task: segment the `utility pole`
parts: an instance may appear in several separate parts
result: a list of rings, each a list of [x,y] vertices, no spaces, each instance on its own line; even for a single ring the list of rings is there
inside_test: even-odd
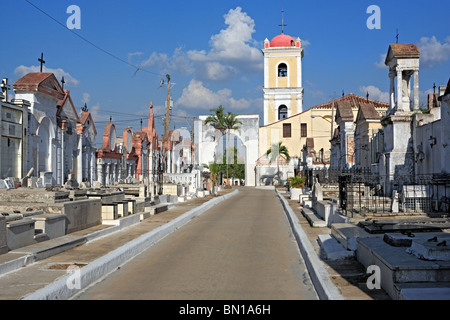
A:
[[[333,95],[332,102],[332,110],[331,125],[331,141],[333,138],[334,132],[333,132],[334,116],[334,106],[335,104],[334,97]]]
[[[171,75],[167,73],[166,77],[168,81],[167,99],[166,114],[166,119],[164,135],[165,135],[166,139],[168,138],[169,130],[169,125],[170,121],[169,117],[170,111],[170,97],[171,79]]]

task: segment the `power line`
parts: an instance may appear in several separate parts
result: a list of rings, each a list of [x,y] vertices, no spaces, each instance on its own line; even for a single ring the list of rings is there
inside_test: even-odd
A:
[[[40,8],[28,0],[25,0],[26,2],[42,13],[67,30],[87,43],[106,54],[115,59],[136,69],[135,75],[138,71],[148,72],[146,73],[153,74],[159,76],[164,76],[161,74],[157,73],[144,69],[143,68],[130,63],[127,61],[100,47],[72,30],[67,28],[67,26],[62,23]]]

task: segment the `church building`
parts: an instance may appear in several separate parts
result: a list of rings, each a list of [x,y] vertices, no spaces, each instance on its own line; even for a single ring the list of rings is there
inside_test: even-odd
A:
[[[266,37],[262,51],[264,58],[264,126],[289,117],[302,112],[303,108],[302,66],[303,51],[300,38],[295,39],[288,35],[282,33],[269,41]]]

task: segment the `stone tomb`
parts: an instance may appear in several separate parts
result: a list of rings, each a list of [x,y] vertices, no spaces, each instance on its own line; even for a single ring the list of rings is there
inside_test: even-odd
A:
[[[437,287],[443,283],[450,283],[450,261],[433,261],[420,259],[413,254],[408,253],[408,248],[396,246],[392,246],[387,243],[380,237],[373,237],[369,238],[363,238],[357,239],[358,244],[358,248],[356,252],[358,261],[362,263],[366,268],[372,265],[376,265],[380,268],[381,286],[393,299],[400,299],[402,295],[402,288],[406,287],[411,288],[426,285],[430,288]]]
[[[34,244],[35,242],[34,238],[35,234],[35,222],[31,219],[22,219],[18,220],[13,220],[7,223],[6,227],[7,231],[6,233],[7,237],[7,245],[9,251],[13,250]]]
[[[69,197],[70,191],[49,191],[41,189],[34,189],[20,188],[11,190],[0,190],[0,210],[9,210],[12,208],[24,212],[28,210],[41,211],[52,214],[65,214],[66,218],[66,228],[65,233],[67,234],[101,224],[101,200],[84,200],[72,201]]]
[[[26,218],[35,221],[35,233],[37,237],[40,233],[41,234],[46,236],[41,240],[48,240],[60,237],[65,235],[66,227],[66,214],[41,214],[39,215],[34,215]],[[36,237],[34,238],[39,241]]]
[[[7,241],[7,236],[6,219],[5,217],[0,215],[0,255],[5,253],[8,252]]]
[[[420,259],[424,260],[433,261],[446,261],[450,262],[450,233],[435,233],[431,234],[429,238],[414,239],[411,241],[411,245],[406,251],[409,253],[414,255]]]
[[[119,218],[118,209],[118,205],[115,203],[105,203],[107,204],[102,204],[102,220],[114,220]]]

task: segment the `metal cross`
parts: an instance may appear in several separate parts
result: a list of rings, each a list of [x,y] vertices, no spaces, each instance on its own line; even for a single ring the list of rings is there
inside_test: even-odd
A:
[[[436,86],[434,82],[433,87],[433,92],[435,95],[435,92]]]
[[[286,11],[282,10],[281,13],[282,11],[282,24],[278,26],[281,26],[282,28],[282,33],[284,33],[284,28],[282,27],[286,26],[288,26],[284,24],[284,12]]]
[[[41,58],[37,60],[40,62],[40,71],[42,74],[43,70],[43,64],[45,64],[45,61],[43,59],[43,53],[41,53]]]
[[[396,30],[396,43],[398,44],[399,35],[398,30],[397,28]]]
[[[62,89],[64,90],[64,86],[65,82],[64,75],[61,80],[62,85]]]
[[[6,78],[4,78],[1,83],[0,88],[1,86],[3,93],[4,91],[6,101],[8,101],[8,91],[11,89],[9,84],[8,83],[8,79]]]

